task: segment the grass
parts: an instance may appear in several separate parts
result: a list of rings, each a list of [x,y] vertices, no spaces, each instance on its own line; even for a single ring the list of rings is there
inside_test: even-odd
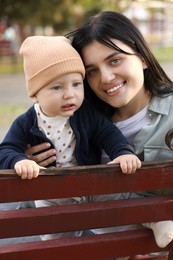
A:
[[[159,48],[154,47],[156,48],[152,48],[152,51],[155,56],[158,60],[160,62],[173,62],[173,47],[161,48],[157,47]]]
[[[25,106],[19,105],[21,106],[17,105],[4,104],[0,104],[0,117],[1,127],[8,127],[16,117],[20,114],[21,114],[26,111],[27,107]]]
[[[0,62],[0,74],[4,74],[23,73],[23,65],[19,63],[15,64],[11,64],[9,63],[1,64]]]
[[[23,73],[23,66],[22,61],[20,57],[16,57],[16,59],[14,59],[10,57],[1,57],[0,60],[0,74],[4,74]]]

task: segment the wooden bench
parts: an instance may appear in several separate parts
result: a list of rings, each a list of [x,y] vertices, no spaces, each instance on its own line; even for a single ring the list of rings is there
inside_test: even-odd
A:
[[[71,168],[51,169],[43,170],[38,178],[31,180],[22,180],[15,174],[13,170],[0,170],[0,203],[20,201],[28,201],[40,199],[60,198],[93,195],[150,190],[157,190],[163,188],[173,188],[173,161],[166,161],[160,162],[143,163],[142,168],[133,175],[126,175],[122,174],[118,166],[113,165],[85,166]],[[134,199],[110,201],[101,201],[97,202],[72,205],[65,205],[40,208],[31,208],[1,211],[0,214],[0,239],[4,238],[19,237],[78,230],[88,230],[92,228],[108,227],[173,219],[173,195],[157,195],[157,196]],[[46,241],[38,241],[4,245],[0,245],[0,260],[33,260],[37,259],[46,260],[51,259],[66,260],[70,259],[75,260],[108,260],[124,256],[132,256],[138,254],[144,254],[154,252],[169,252],[169,260],[173,259],[171,242],[165,249],[159,248],[156,244],[151,230],[143,228],[139,229],[95,235],[90,235],[79,237],[70,237],[62,238]],[[154,257],[150,259],[167,259],[165,258]]]

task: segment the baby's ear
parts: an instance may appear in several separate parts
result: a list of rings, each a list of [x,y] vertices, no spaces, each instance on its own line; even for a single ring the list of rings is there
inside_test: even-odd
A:
[[[31,98],[33,102],[34,103],[38,103],[38,101],[37,96],[35,96],[31,97]]]

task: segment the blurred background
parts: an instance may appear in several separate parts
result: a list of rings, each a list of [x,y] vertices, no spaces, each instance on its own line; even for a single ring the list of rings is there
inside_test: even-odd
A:
[[[116,10],[123,13],[134,21],[147,37],[149,42],[165,45],[173,43],[173,0],[159,0],[155,1],[149,0],[101,0],[97,1],[89,0],[39,0],[35,1],[31,0],[24,3],[22,0],[0,0],[0,36],[3,37],[4,32],[7,27],[12,26],[15,30],[19,41],[29,35],[37,34],[54,35],[61,34],[73,28],[77,27],[86,20],[86,18],[99,12],[105,10]]]
[[[33,35],[62,35],[80,26],[89,16],[97,14],[101,11],[108,10],[118,11],[122,13],[132,20],[141,31],[149,44],[153,52],[157,58],[162,64],[169,76],[173,78],[173,0],[159,0],[155,1],[149,0],[29,0],[25,2],[22,0],[0,0],[0,94],[0,138],[1,140],[7,128],[15,117],[26,109],[31,103],[25,92],[25,83],[21,58],[18,53],[22,41],[27,37]]]
[[[97,1],[89,0],[29,0],[24,3],[23,0],[0,0],[0,46],[1,66],[5,57],[9,56],[12,61],[17,63],[19,58],[18,55],[18,51],[22,41],[28,36],[33,35],[57,35],[64,34],[69,31],[78,27],[90,16],[104,10],[115,10],[124,14],[132,20],[142,32],[147,41],[157,54],[157,53],[164,56],[158,58],[162,60],[167,59],[172,59],[173,55],[167,55],[169,57],[166,57],[166,51],[163,53],[160,52],[160,48],[168,48],[169,50],[168,54],[172,54],[169,48],[173,48],[173,0],[159,0],[155,1],[149,0],[101,0]],[[0,73],[5,72],[5,68],[0,67]],[[11,41],[11,50],[9,50],[10,44]]]

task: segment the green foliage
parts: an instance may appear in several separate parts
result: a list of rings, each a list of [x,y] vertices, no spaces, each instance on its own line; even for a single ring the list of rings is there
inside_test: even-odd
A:
[[[45,27],[43,26],[49,25],[53,26],[56,32],[61,32],[70,28],[77,26],[83,22],[88,16],[93,15],[105,9],[109,10],[118,8],[119,1],[115,0],[116,1],[104,0],[97,1],[89,0],[57,0],[30,0],[23,2],[23,0],[0,0],[0,19],[8,18],[9,19],[20,24],[22,26],[29,25],[34,27],[39,25]]]

